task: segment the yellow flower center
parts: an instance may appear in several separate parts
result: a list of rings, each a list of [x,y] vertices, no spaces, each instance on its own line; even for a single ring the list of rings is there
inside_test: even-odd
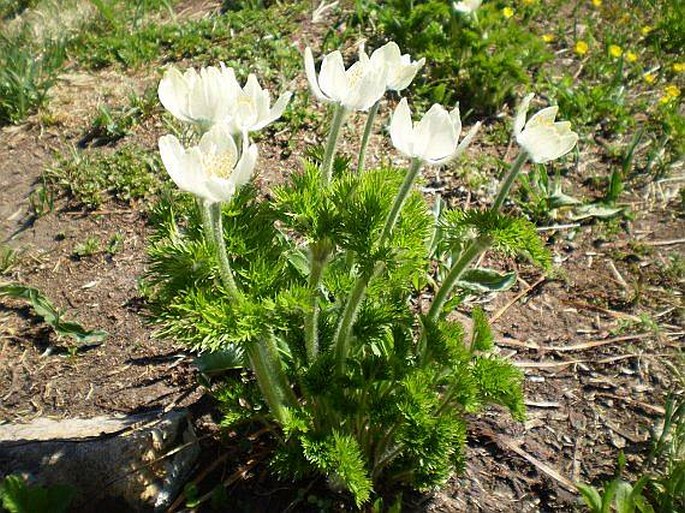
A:
[[[206,172],[211,175],[225,179],[229,178],[232,173],[235,166],[237,155],[231,151],[225,151],[221,153],[207,156],[204,165]]]

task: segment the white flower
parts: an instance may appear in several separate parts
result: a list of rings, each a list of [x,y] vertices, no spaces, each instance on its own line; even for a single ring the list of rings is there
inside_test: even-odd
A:
[[[195,195],[211,203],[228,201],[240,187],[249,181],[254,171],[257,157],[257,146],[253,144],[248,146],[248,140],[244,139],[242,154],[239,159],[239,153],[229,127],[223,122],[215,125],[202,136],[198,145],[185,149],[174,135],[166,135],[159,139],[160,155],[169,175],[179,188]]]
[[[406,98],[403,98],[394,111],[390,125],[390,133],[393,144],[398,150],[410,157],[419,159],[428,164],[435,165],[444,164],[455,158],[467,148],[480,126],[480,122],[476,124],[459,144],[458,141],[462,128],[458,106],[449,113],[440,105],[434,104],[418,123],[412,124],[411,115]]]
[[[368,59],[355,62],[349,69],[345,70],[342,54],[338,51],[327,54],[323,59],[319,75],[317,77],[311,48],[307,47],[304,54],[306,74],[312,91],[317,99],[328,102],[338,103],[348,110],[357,110],[366,111],[376,103],[385,93],[387,82],[387,71],[385,66],[378,68],[373,68]]]
[[[463,0],[458,2],[453,2],[453,6],[456,11],[465,14],[469,15],[474,13],[482,4],[482,0]]]
[[[402,55],[399,46],[393,42],[389,42],[371,53],[370,58],[366,54],[362,43],[359,48],[360,61],[368,61],[372,69],[379,69],[385,66],[387,74],[386,85],[387,90],[401,91],[409,85],[416,75],[418,71],[425,63],[425,58],[412,62],[410,54]]]
[[[554,122],[558,110],[557,106],[548,107],[539,111],[526,121],[526,117],[529,105],[534,95],[532,93],[524,98],[517,112],[514,125],[514,134],[519,145],[529,154],[532,161],[536,163],[542,163],[554,160],[568,153],[577,143],[578,135],[570,129],[570,122]]]
[[[234,107],[239,88],[233,69],[223,65],[219,68],[213,66],[201,68],[199,73],[192,67],[182,74],[179,70],[173,67],[169,68],[164,75],[158,87],[158,95],[163,106],[173,115],[182,121],[198,124],[207,127],[217,122],[226,120]]]
[[[260,86],[255,75],[250,74],[243,89],[239,88],[235,104],[230,115],[230,123],[234,133],[239,134],[259,130],[277,119],[282,115],[292,95],[290,91],[283,93],[271,108],[271,97],[268,91]]]

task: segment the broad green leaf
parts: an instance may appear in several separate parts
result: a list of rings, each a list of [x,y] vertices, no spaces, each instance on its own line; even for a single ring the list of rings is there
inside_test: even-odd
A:
[[[601,513],[602,509],[602,499],[598,491],[595,487],[579,483],[578,482],[577,487],[586,504],[590,509],[592,513]]]
[[[238,346],[232,346],[224,350],[206,353],[195,358],[194,363],[200,372],[209,374],[218,373],[233,369],[242,368],[245,366],[243,349]]]
[[[641,494],[633,498],[636,508],[642,513],[655,513],[654,509],[651,505]]]
[[[625,481],[620,480],[616,487],[615,502],[617,513],[634,513],[635,506],[631,496],[633,490],[631,485]]]
[[[548,199],[550,208],[553,209],[577,205],[581,204],[581,201],[558,190],[553,193],[555,194],[550,195]]]
[[[610,207],[599,204],[590,204],[577,207],[570,218],[575,221],[593,217],[601,219],[610,218],[620,213],[625,209],[621,208]]]
[[[307,254],[303,249],[299,248],[293,248],[287,251],[285,255],[289,263],[304,277],[309,276],[310,270],[310,260]]]
[[[608,484],[605,488],[602,498],[601,513],[610,513],[612,503],[618,487],[620,480],[621,479],[617,478],[608,483]]]
[[[501,273],[495,270],[487,268],[474,268],[465,271],[461,278],[457,281],[457,286],[464,289],[480,293],[489,292],[501,292],[507,290],[512,287],[516,280],[516,272],[505,273]]]
[[[86,345],[96,345],[101,343],[106,338],[107,332],[100,330],[87,330],[80,324],[76,322],[62,320],[61,314],[52,304],[45,295],[35,288],[13,283],[0,283],[0,297],[4,296],[16,299],[23,299],[30,303],[36,314],[52,327],[56,334],[60,337],[71,337],[79,346]]]
[[[0,484],[0,496],[3,508],[10,513],[67,513],[75,492],[72,487],[59,485],[49,487],[33,486],[28,486],[23,478],[17,475],[9,475]]]

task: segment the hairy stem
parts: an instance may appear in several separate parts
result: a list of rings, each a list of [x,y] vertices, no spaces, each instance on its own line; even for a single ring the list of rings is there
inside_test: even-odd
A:
[[[213,251],[216,245],[216,241],[214,231],[214,224],[212,220],[211,204],[204,200],[198,197],[197,200],[198,207],[200,211],[202,220],[202,225],[205,241],[212,250]]]
[[[271,332],[261,341],[247,344],[246,348],[252,369],[256,376],[259,386],[272,413],[279,423],[283,424],[285,420],[285,409],[286,403],[293,400],[294,396],[291,389],[287,385],[280,358]]]
[[[354,284],[337,327],[334,339],[335,343],[337,369],[340,374],[344,373],[345,363],[349,352],[350,340],[350,333],[369,282],[380,273],[384,266],[383,262],[378,262],[370,273],[364,273],[360,274]],[[412,163],[399,190],[387,219],[378,245],[382,246],[388,239],[397,221],[401,209],[408,195],[421,167],[421,161],[415,158]]]
[[[311,248],[311,262],[309,280],[308,284],[310,292],[310,310],[305,316],[304,322],[305,332],[305,345],[308,362],[311,364],[317,357],[319,348],[318,339],[319,299],[319,291],[323,274],[324,268],[330,254],[330,245],[322,243],[313,244]]]
[[[473,240],[462,253],[451,269],[449,273],[436,294],[428,314],[428,318],[434,322],[437,320],[443,308],[454,288],[458,280],[477,257],[488,248],[491,243],[490,237],[482,236]],[[526,151],[521,150],[501,184],[500,189],[491,208],[491,212],[497,212],[502,206],[510,191],[513,184],[529,155]]]
[[[488,248],[491,242],[489,237],[479,237],[470,242],[453,266],[435,296],[428,313],[428,317],[432,322],[436,322],[444,306],[457,282],[469,266],[484,250]]]
[[[360,174],[363,170],[365,162],[365,156],[373,126],[374,121],[380,106],[380,99],[370,108],[362,137],[358,159],[357,168],[357,173]]]
[[[380,245],[384,244],[390,236],[399,216],[402,207],[413,185],[421,167],[421,162],[418,158],[414,158],[397,195],[391,210],[388,216],[380,238]]]
[[[210,218],[212,222],[215,243],[219,264],[220,275],[223,283],[233,300],[237,300],[241,298],[241,294],[236,284],[231,267],[229,262],[224,238],[221,207],[221,203],[213,203],[210,209]]]
[[[522,167],[528,157],[528,153],[522,149],[515,160],[512,164],[509,171],[503,180],[492,207],[492,211],[498,211],[502,206],[510,191],[512,186]]]
[[[350,334],[360,306],[365,294],[366,288],[371,279],[375,276],[380,273],[384,266],[383,262],[378,262],[371,272],[363,273],[358,276],[349,295],[342,315],[338,324],[334,338],[336,359],[336,369],[341,376],[344,373],[346,360],[349,353],[350,345]]]
[[[339,104],[335,104],[333,116],[325,150],[322,166],[322,175],[325,185],[327,185],[331,182],[335,153],[342,125],[347,112],[345,108]]]

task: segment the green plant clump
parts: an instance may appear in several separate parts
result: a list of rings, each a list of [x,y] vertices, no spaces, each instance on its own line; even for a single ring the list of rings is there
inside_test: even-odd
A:
[[[12,123],[20,123],[30,114],[42,106],[47,102],[49,88],[53,85],[66,57],[65,45],[62,41],[46,41],[39,54],[33,47],[33,38],[27,28],[16,35],[0,34],[0,125]]]
[[[172,338],[202,352],[215,352],[238,346],[247,354],[266,346],[283,357],[282,380],[293,385],[280,415],[279,445],[272,467],[281,478],[309,478],[318,473],[329,477],[334,488],[348,489],[358,504],[365,503],[373,489],[398,482],[423,490],[437,486],[462,467],[467,415],[494,403],[506,406],[517,419],[523,418],[522,374],[492,352],[492,336],[483,313],[475,311],[475,332],[467,338],[461,325],[443,318],[433,321],[416,311],[408,299],[417,293],[411,284],[426,277],[431,269],[426,248],[432,234],[433,217],[423,198],[415,192],[404,207],[391,240],[380,246],[377,241],[403,173],[396,169],[378,169],[356,176],[339,160],[337,176],[329,188],[321,188],[318,166],[310,160],[290,184],[276,190],[273,202],[259,202],[253,189],[245,188],[223,211],[226,245],[245,300],[232,302],[217,284],[219,270],[199,225],[200,217],[191,204],[171,209],[150,250],[150,271],[147,279],[153,293],[152,317],[160,326],[159,335]],[[530,254],[533,225],[499,216],[455,215],[445,221],[444,232],[450,234],[452,249],[465,242],[462,234],[478,227],[497,241],[498,250]],[[272,418],[256,381],[226,380],[220,392],[227,425]],[[351,344],[344,371],[336,367],[335,350],[336,327],[347,292],[358,274],[372,279],[350,336]],[[311,274],[310,251],[326,264],[316,308],[320,308],[318,356],[308,355],[301,323],[312,307],[307,283]],[[296,241],[313,240],[308,250]],[[533,253],[545,262],[545,253]]]
[[[316,98],[334,103],[326,147],[308,147],[305,158],[285,182],[265,195],[249,184],[259,150],[247,135],[278,119],[289,96],[283,95],[271,110],[255,77],[242,89],[231,70],[212,67],[188,78],[176,70],[166,75],[159,86],[178,107],[169,111],[189,126],[183,143],[171,133],[160,138],[160,155],[174,183],[196,197],[161,201],[152,213],[157,227],[149,248],[149,264],[143,287],[148,300],[150,320],[158,325],[158,333],[201,353],[198,366],[207,377],[233,370],[214,386],[224,416],[223,425],[233,430],[249,430],[265,424],[272,437],[270,470],[283,481],[324,481],[359,507],[400,486],[430,491],[463,467],[468,416],[496,404],[520,421],[525,417],[521,373],[509,360],[498,355],[486,314],[476,307],[470,332],[448,315],[468,295],[501,291],[514,284],[515,275],[473,265],[487,251],[510,258],[524,258],[546,269],[552,260],[531,221],[503,213],[502,208],[526,161],[548,162],[570,153],[579,138],[567,122],[525,120],[533,95],[525,97],[516,119],[521,149],[507,171],[490,208],[448,209],[439,201],[432,209],[415,186],[424,166],[444,164],[462,155],[480,127],[478,123],[463,136],[459,111],[434,105],[414,124],[407,99],[401,100],[391,117],[390,130],[392,144],[412,161],[407,169],[386,166],[366,169],[364,155],[385,91],[413,79],[421,64],[400,59],[397,44],[388,43],[346,69],[340,51],[325,55],[318,78],[312,51],[305,50],[306,75]],[[348,113],[369,110],[356,159],[336,155],[336,146]],[[234,107],[230,123],[225,122],[222,107]],[[172,85],[192,80],[193,89]]]
[[[49,186],[68,193],[74,201],[88,208],[97,208],[110,196],[122,202],[130,202],[143,199],[150,199],[166,189],[168,182],[162,178],[159,158],[134,145],[123,146],[112,153],[91,153],[74,150],[70,155],[61,157],[54,166],[45,172],[45,181]]]
[[[289,36],[297,26],[294,20],[303,7],[304,3],[296,5],[273,5],[267,8],[247,8],[190,21],[173,21],[162,23],[133,23],[127,18],[122,19],[114,13],[104,19],[97,30],[85,32],[70,45],[70,51],[83,65],[95,69],[118,64],[126,68],[136,67],[156,60],[163,55],[165,60],[172,62],[192,58],[195,64],[222,61],[245,73],[241,63],[250,58],[253,64],[249,71],[270,78],[275,73],[292,77],[299,68],[301,59],[297,50],[289,41]]]
[[[441,0],[389,0],[382,2],[358,0],[356,21],[377,27],[382,35],[396,42],[413,56],[426,58],[427,78],[416,86],[416,93],[430,100],[449,104],[459,101],[464,112],[472,109],[480,113],[492,113],[501,108],[503,102],[510,101],[515,87],[530,84],[529,72],[551,57],[543,42],[515,19],[507,19],[494,2],[485,2],[477,11],[477,16],[467,16],[456,12],[451,1]]]
[[[75,495],[75,491],[72,487],[60,485],[45,487],[34,485],[29,485],[24,478],[18,475],[7,475],[0,483],[0,497],[1,511],[9,513],[67,513]]]

